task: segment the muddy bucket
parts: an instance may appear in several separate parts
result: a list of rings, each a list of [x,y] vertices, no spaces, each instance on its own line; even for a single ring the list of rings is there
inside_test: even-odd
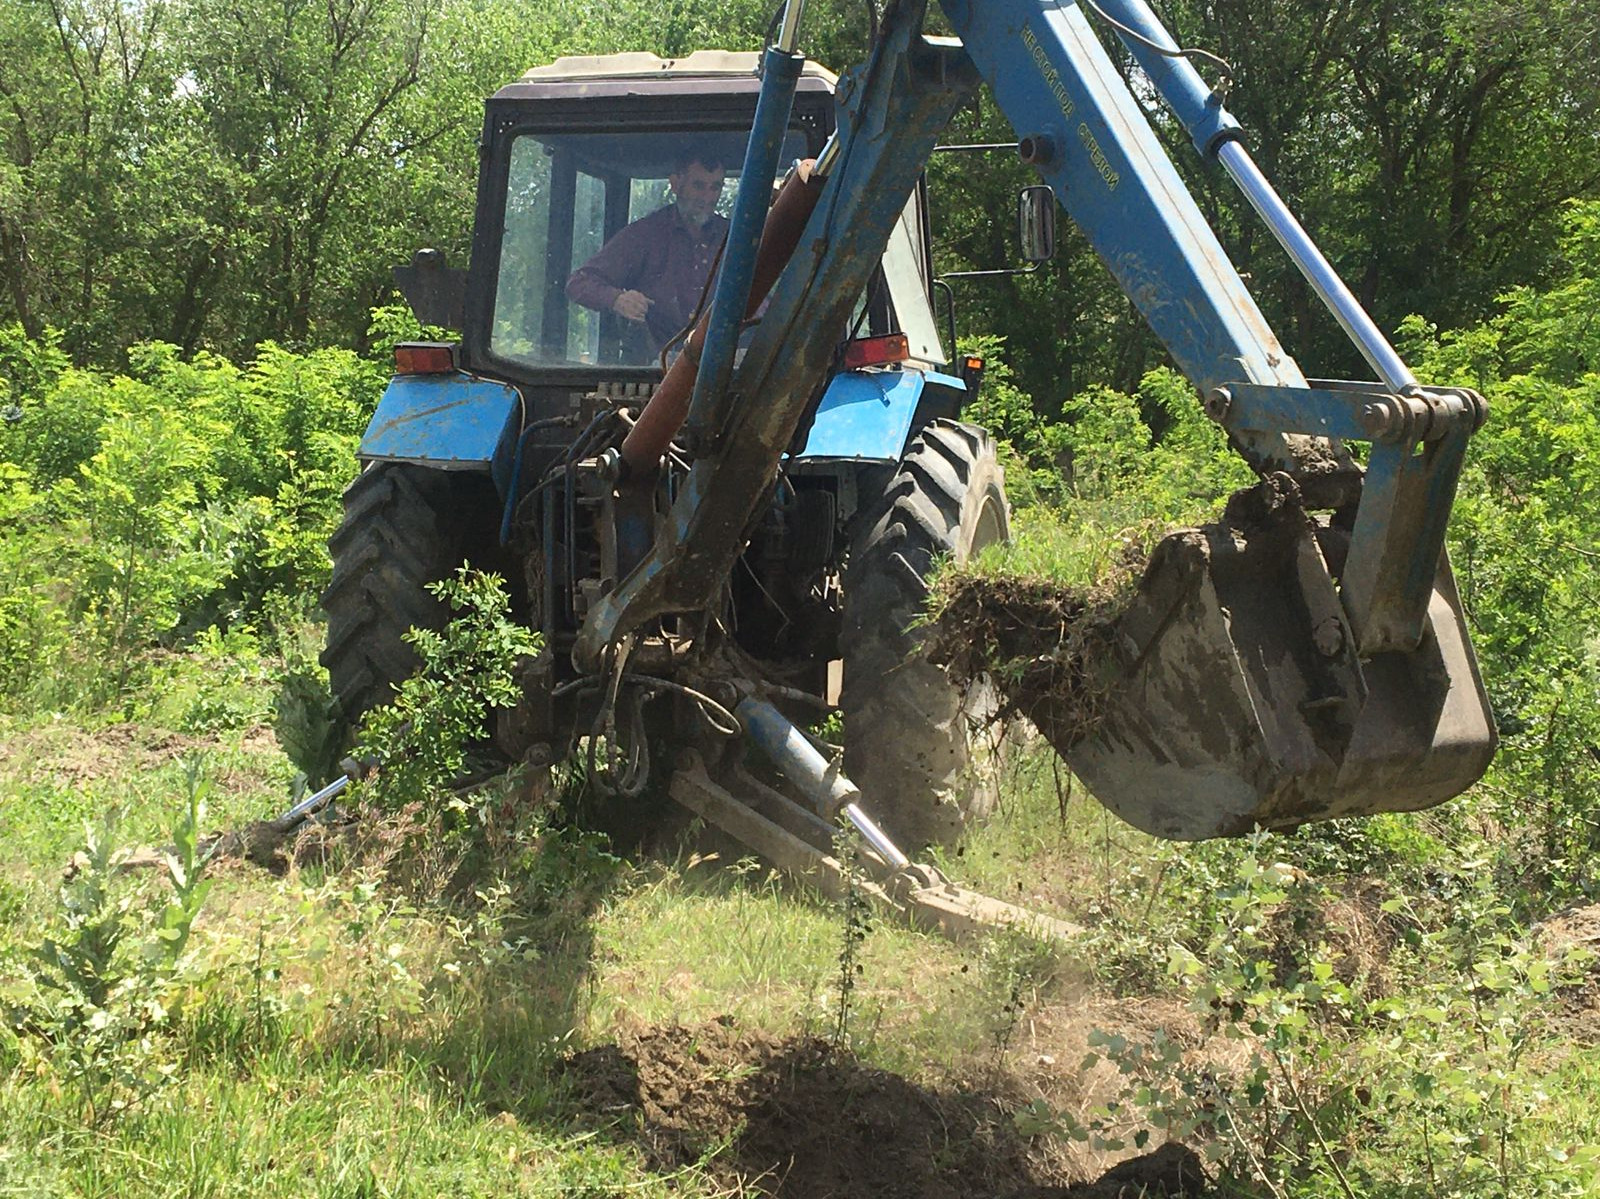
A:
[[[1447,561],[1441,557],[1429,608],[1429,627],[1416,651],[1359,657],[1334,584],[1343,565],[1345,534],[1299,516],[1242,538],[1222,524],[1180,532],[1159,543],[1130,607],[1115,622],[1101,714],[1087,730],[1063,700],[1058,721],[1039,711],[1036,723],[1100,802],[1134,826],[1163,838],[1191,840],[1291,827],[1311,820],[1425,808],[1456,796],[1481,776],[1497,745],[1492,716],[1463,623],[1460,602]]]

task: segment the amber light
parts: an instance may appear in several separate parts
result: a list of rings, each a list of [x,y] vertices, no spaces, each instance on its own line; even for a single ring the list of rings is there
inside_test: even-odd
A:
[[[398,343],[395,348],[395,357],[397,372],[403,374],[439,374],[452,373],[455,369],[453,358],[453,346],[449,343],[418,343]]]
[[[904,361],[910,357],[909,342],[906,334],[896,333],[883,336],[863,339],[851,342],[846,348],[844,354],[845,369],[859,369],[863,367]]]

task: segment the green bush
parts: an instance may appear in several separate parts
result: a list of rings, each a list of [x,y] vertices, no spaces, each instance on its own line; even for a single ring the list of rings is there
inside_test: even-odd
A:
[[[1037,1100],[1017,1113],[1018,1127],[1032,1135],[1064,1135],[1112,1152],[1165,1137],[1199,1145],[1220,1171],[1224,1193],[1275,1195],[1577,1195],[1597,1182],[1600,1148],[1564,1143],[1553,1153],[1539,1118],[1545,1098],[1542,1067],[1529,1051],[1548,1036],[1556,985],[1572,974],[1573,963],[1549,957],[1520,938],[1481,861],[1460,861],[1441,884],[1448,897],[1424,906],[1396,898],[1382,906],[1406,919],[1415,936],[1391,964],[1400,975],[1388,996],[1372,997],[1348,980],[1328,944],[1314,942],[1289,955],[1277,931],[1296,907],[1314,910],[1329,898],[1323,887],[1296,868],[1262,855],[1270,840],[1260,837],[1237,857],[1233,875],[1215,891],[1210,925],[1196,946],[1170,942],[1162,957],[1202,1030],[1199,1045],[1160,1030],[1146,1039],[1095,1031],[1082,1070],[1109,1065],[1115,1076],[1112,1098],[1080,1120]]]
[[[71,628],[70,614],[61,599],[62,582],[51,566],[57,551],[48,524],[48,499],[32,488],[22,468],[0,461],[0,708],[6,696],[22,696],[48,676],[68,644]]]
[[[449,787],[465,767],[470,746],[485,736],[493,709],[512,706],[520,698],[514,672],[518,659],[538,652],[540,637],[510,619],[508,595],[501,577],[462,567],[457,574],[429,587],[457,613],[441,632],[415,628],[407,635],[422,662],[417,674],[402,684],[393,702],[373,710],[364,720],[358,753],[383,763],[364,790],[382,808],[393,810],[419,803],[432,807],[447,799]]]
[[[171,345],[149,343],[130,348],[126,374],[110,375],[69,366],[53,335],[35,343],[8,327],[0,339],[0,623],[0,707],[35,702],[90,705],[124,694],[140,677],[152,648],[179,645],[207,629],[259,623],[270,609],[304,606],[327,582],[326,541],[338,522],[341,490],[354,472],[356,442],[388,374],[387,366],[339,349],[294,353],[268,342],[244,368],[203,352],[185,361]]]

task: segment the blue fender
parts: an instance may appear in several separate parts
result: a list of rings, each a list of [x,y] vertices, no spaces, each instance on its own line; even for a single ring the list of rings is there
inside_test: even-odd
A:
[[[915,431],[935,416],[954,415],[968,390],[962,379],[933,371],[905,370],[864,370],[840,373],[831,380],[819,404],[805,444],[794,459],[858,459],[889,462],[898,462]]]
[[[391,378],[357,451],[363,460],[414,462],[439,469],[477,471],[491,474],[502,495],[509,487],[520,398],[514,387],[457,372],[437,375],[402,375]]]

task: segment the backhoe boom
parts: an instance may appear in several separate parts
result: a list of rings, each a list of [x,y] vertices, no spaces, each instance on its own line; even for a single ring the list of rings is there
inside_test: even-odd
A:
[[[1121,636],[1120,684],[1106,720],[1090,735],[1056,743],[1103,802],[1148,831],[1188,839],[1359,811],[1426,806],[1458,793],[1485,769],[1496,740],[1443,546],[1466,440],[1485,417],[1482,399],[1469,392],[1421,388],[1248,159],[1238,125],[1140,0],[1109,0],[1092,11],[1115,27],[1206,158],[1223,161],[1381,377],[1379,383],[1310,383],[1277,340],[1078,4],[1056,0],[944,0],[959,40],[924,36],[922,0],[891,3],[868,63],[839,81],[840,123],[815,172],[826,179],[797,247],[774,287],[747,353],[725,387],[717,386],[732,352],[725,315],[712,380],[696,388],[688,449],[696,461],[652,550],[587,616],[574,655],[588,665],[655,616],[705,608],[732,569],[802,416],[829,374],[839,336],[945,123],[982,77],[1016,129],[1024,151],[1250,463],[1265,479],[1254,526],[1199,530],[1158,551]],[[713,313],[752,311],[756,256],[736,247],[739,266],[719,275]],[[660,393],[639,419],[663,448],[683,417]],[[1374,442],[1364,477],[1342,445],[1352,434]],[[756,132],[746,159],[747,172],[769,161]],[[746,202],[762,182],[752,177],[740,190]]]

